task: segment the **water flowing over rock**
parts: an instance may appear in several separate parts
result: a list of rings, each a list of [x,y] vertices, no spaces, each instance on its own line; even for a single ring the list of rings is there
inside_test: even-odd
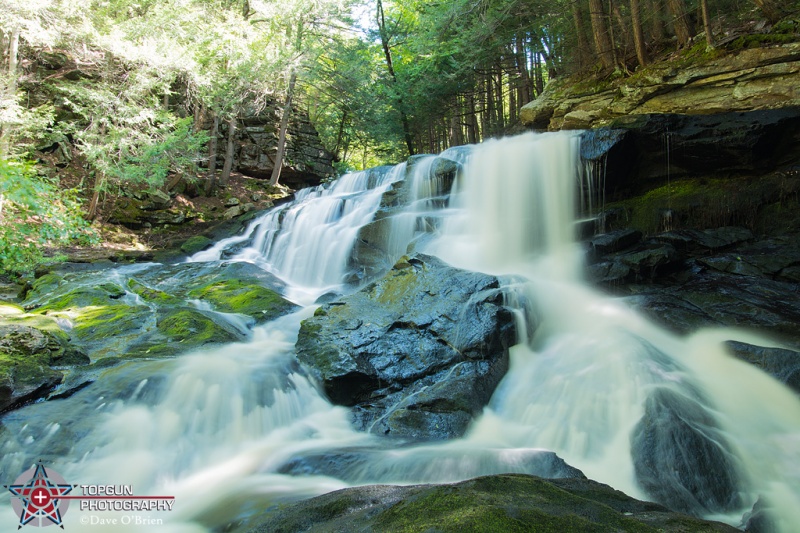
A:
[[[513,343],[514,329],[510,311],[502,307],[502,296],[497,278],[455,269],[432,257],[419,255],[400,262],[384,277],[352,295],[322,306],[312,318],[303,322],[297,344],[298,359],[319,376],[326,392],[333,402],[352,407],[356,426],[375,433],[418,439],[440,439],[461,436],[472,418],[479,414],[507,369],[509,346]]]
[[[680,392],[659,388],[651,393],[645,402],[645,414],[632,433],[632,454],[638,481],[650,496],[672,509],[693,514],[731,511],[740,507],[742,503],[740,496],[741,481],[730,448],[707,408],[701,405],[699,401]]]
[[[725,172],[733,173],[750,172],[763,174],[773,169],[798,164],[798,148],[800,144],[800,107],[769,110],[705,115],[658,114],[635,116],[613,127],[590,130],[582,134],[581,154],[587,161],[600,163],[608,194],[626,191],[641,191],[644,187],[692,175],[706,175]]]

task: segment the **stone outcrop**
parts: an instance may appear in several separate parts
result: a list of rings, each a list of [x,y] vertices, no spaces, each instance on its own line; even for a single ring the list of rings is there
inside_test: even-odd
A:
[[[503,306],[498,280],[492,276],[455,269],[432,257],[420,255],[403,259],[382,278],[354,294],[324,305],[302,324],[297,343],[297,356],[320,380],[326,393],[334,403],[351,407],[355,426],[378,434],[424,440],[436,440],[462,436],[472,418],[479,414],[508,368],[508,348],[514,341],[515,334],[511,312]]]
[[[604,127],[584,132],[581,142],[581,155],[588,162],[595,163],[604,180],[607,196],[616,197],[634,194],[670,181],[688,177],[723,176],[727,179],[737,176],[762,176],[773,171],[792,168],[800,163],[800,107],[789,107],[780,109],[705,115],[688,115],[666,114],[629,116],[612,127]],[[746,194],[764,196],[769,192],[753,189]]]
[[[332,165],[334,156],[323,147],[317,131],[311,123],[306,113],[299,110],[293,110],[287,134],[286,151],[280,182],[295,189],[319,184],[322,179],[334,176],[336,172]],[[279,107],[273,103],[262,113],[242,119],[236,137],[235,157],[236,161],[235,169],[246,175],[262,178],[270,178],[277,150],[277,126],[280,122]],[[227,131],[220,131],[220,143],[225,135]],[[217,168],[221,168],[221,160]]]
[[[17,322],[4,320],[0,321],[0,413],[18,407],[46,396],[62,382],[64,374],[61,368],[89,363],[89,357],[65,342],[65,335],[60,335],[56,332],[25,325],[25,320],[19,315]]]
[[[619,81],[591,83],[575,83],[571,80],[554,80],[539,98],[522,107],[519,118],[524,125],[539,129],[585,129],[608,125],[621,118],[636,115],[665,113],[702,114],[777,108],[800,105],[800,43],[789,43],[780,45],[742,50],[693,64],[691,58],[679,59],[652,66],[628,78]]]
[[[279,507],[260,518],[248,533],[311,531],[322,533],[437,531],[458,533],[468,531],[585,531],[738,532],[736,528],[717,522],[710,522],[671,511],[657,504],[636,500],[603,484],[584,479],[561,479],[547,480],[532,476],[506,474],[482,477],[454,484],[440,485],[392,486],[380,485],[344,489],[300,502]]]

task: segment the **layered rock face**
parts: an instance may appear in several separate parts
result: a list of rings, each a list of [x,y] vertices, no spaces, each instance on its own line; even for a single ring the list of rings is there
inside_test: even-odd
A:
[[[508,347],[516,341],[511,311],[503,306],[498,280],[492,276],[455,269],[432,257],[419,255],[402,260],[382,278],[354,294],[324,305],[309,319],[303,322],[297,344],[297,356],[320,380],[326,393],[334,403],[351,407],[355,427],[384,435],[422,440],[437,440],[462,436],[472,418],[479,414],[508,368]]]
[[[800,105],[800,42],[775,46],[744,50],[694,65],[689,62],[683,64],[678,60],[651,67],[618,83],[598,84],[588,88],[577,84],[569,87],[570,80],[552,82],[541,96],[520,109],[520,119],[524,125],[540,129],[584,129],[608,125],[617,119],[634,115],[661,113],[704,114],[777,108]]]
[[[334,176],[336,172],[332,165],[334,156],[323,147],[317,131],[311,123],[307,114],[299,110],[295,110],[291,117],[287,134],[286,154],[281,175],[280,182],[294,189],[310,186],[318,185],[322,179]],[[236,169],[246,175],[262,178],[269,178],[274,167],[274,160],[277,150],[277,126],[280,121],[278,106],[274,106],[257,115],[244,118],[237,132],[235,153]]]

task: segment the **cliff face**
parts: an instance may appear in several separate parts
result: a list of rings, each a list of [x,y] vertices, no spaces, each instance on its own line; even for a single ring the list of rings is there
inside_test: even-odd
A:
[[[93,63],[82,63],[63,52],[30,51],[22,62],[23,75],[19,82],[31,106],[52,105],[55,111],[55,130],[71,122],[77,130],[85,127],[85,118],[75,112],[65,98],[63,89],[77,83],[99,79],[102,66],[102,58]],[[290,119],[285,156],[280,182],[294,189],[319,184],[321,180],[336,175],[332,163],[335,156],[325,149],[317,131],[306,112],[300,109],[293,109]],[[233,170],[254,178],[270,178],[276,154],[281,104],[269,99],[263,109],[246,113],[238,120],[235,144]],[[173,87],[172,93],[167,101],[168,109],[179,116],[186,116],[192,112],[192,106],[185,101],[185,88]],[[65,165],[72,159],[75,149],[70,139],[59,138],[50,146],[43,146],[44,151],[61,150],[60,164]],[[227,129],[223,121],[217,132],[217,169],[222,169]],[[210,132],[213,122],[207,114],[201,122],[201,128]]]
[[[296,110],[292,114],[287,135],[286,156],[283,165],[280,182],[295,189],[318,184],[322,178],[334,176],[336,172],[332,165],[334,156],[323,147],[317,131],[304,111]],[[277,133],[280,120],[278,105],[271,105],[264,112],[243,118],[238,132],[235,152],[236,170],[246,175],[259,178],[269,178],[274,167],[274,160],[277,150]]]
[[[520,120],[524,125],[537,129],[557,130],[564,129],[586,129],[614,124],[623,117],[662,113],[685,114],[707,114],[780,108],[800,105],[800,43],[794,43],[743,50],[725,55],[721,51],[688,53],[679,59],[652,66],[625,79],[608,82],[580,83],[568,79],[552,81],[541,96],[521,109]]]

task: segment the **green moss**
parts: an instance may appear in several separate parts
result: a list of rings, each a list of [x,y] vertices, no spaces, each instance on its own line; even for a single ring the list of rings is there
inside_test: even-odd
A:
[[[135,279],[131,278],[127,284],[128,289],[132,292],[140,296],[143,300],[161,305],[178,305],[182,303],[179,299],[165,292],[147,286]]]
[[[766,34],[753,34],[743,35],[727,45],[727,49],[734,51],[762,47],[767,45],[784,44],[794,42],[798,40],[797,35],[784,33],[768,33]]]
[[[210,343],[229,342],[237,340],[235,336],[198,311],[187,309],[183,309],[175,312],[161,314],[157,322],[157,330],[171,341],[189,343],[194,346]]]
[[[82,342],[103,340],[132,332],[139,332],[143,325],[143,318],[150,314],[150,309],[145,306],[111,305],[106,306],[88,307],[80,310],[79,314],[74,319],[76,324],[71,333]]]
[[[200,235],[189,238],[183,243],[180,248],[182,252],[190,255],[203,250],[207,248],[214,243],[213,241],[207,237]]]
[[[105,283],[94,287],[81,287],[65,292],[56,291],[52,296],[43,298],[40,302],[36,312],[42,313],[88,307],[96,307],[108,305],[125,294],[125,290],[117,284],[109,283]]]
[[[55,291],[64,281],[63,277],[53,273],[49,273],[36,279],[33,284],[32,289],[26,294],[26,302],[40,299]]]
[[[276,292],[264,287],[234,279],[215,282],[193,290],[189,292],[189,297],[201,299],[213,305],[216,310],[224,312],[245,314],[255,318],[259,321],[265,321],[270,320],[294,310],[298,307],[284,299]]]
[[[756,221],[758,211],[766,204],[765,199],[772,194],[769,183],[762,180],[698,178],[679,180],[658,187],[639,196],[607,204],[606,209],[621,208],[628,216],[625,226],[640,230],[646,235],[683,227],[710,228],[732,225],[744,226],[752,229]]]
[[[431,530],[447,532],[459,532],[464,531],[493,533],[498,531],[511,532],[603,532],[613,530],[648,532],[655,529],[623,516],[604,505],[579,497],[560,489],[545,481],[534,478],[504,475],[481,478],[454,486],[437,486],[423,491],[387,509],[377,518],[376,523],[381,531],[392,532],[419,532]]]

